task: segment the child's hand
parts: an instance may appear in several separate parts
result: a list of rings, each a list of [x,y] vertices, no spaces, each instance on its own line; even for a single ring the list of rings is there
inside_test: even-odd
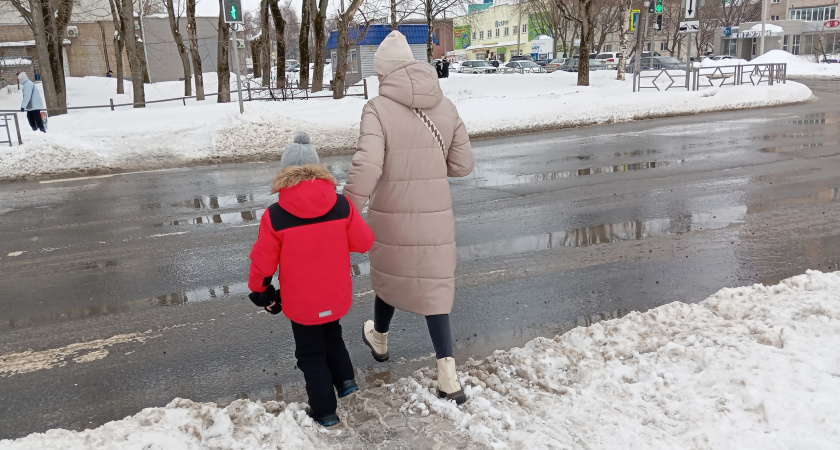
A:
[[[260,293],[254,292],[249,293],[249,298],[256,306],[263,307],[267,307],[275,302],[279,302],[279,292],[274,289],[273,285],[269,285],[264,292]]]
[[[265,307],[266,311],[272,314],[277,314],[281,312],[282,310],[282,306],[278,295],[278,300],[273,302],[269,305]]]

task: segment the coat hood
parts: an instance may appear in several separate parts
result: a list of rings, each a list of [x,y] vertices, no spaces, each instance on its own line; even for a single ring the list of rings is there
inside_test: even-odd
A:
[[[300,218],[310,218],[319,217],[327,213],[335,204],[337,198],[335,188],[337,181],[330,173],[325,165],[290,166],[280,171],[273,181],[272,193],[279,193],[279,205],[287,211]]]
[[[399,65],[389,73],[384,76],[379,87],[379,95],[383,96],[409,107],[423,109],[431,108],[439,104],[443,98],[443,96],[435,68],[425,62],[417,61],[411,61]]]

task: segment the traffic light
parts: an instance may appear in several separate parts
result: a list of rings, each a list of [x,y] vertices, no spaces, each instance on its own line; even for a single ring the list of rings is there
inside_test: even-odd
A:
[[[658,13],[662,13],[664,9],[664,0],[655,0],[655,12]]]
[[[656,18],[656,25],[655,23],[656,30],[662,30],[662,24],[663,16],[662,14],[658,14]]]
[[[648,6],[649,8],[648,12],[652,14],[655,10],[656,1],[652,0],[648,2]]]
[[[243,14],[241,4],[241,0],[223,0],[224,12],[224,18],[226,23],[244,23]]]

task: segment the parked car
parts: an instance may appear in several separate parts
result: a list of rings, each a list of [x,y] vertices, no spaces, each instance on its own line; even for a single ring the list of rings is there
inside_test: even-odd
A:
[[[530,61],[511,61],[504,66],[509,70],[505,70],[519,73],[540,73],[545,71],[545,69],[534,62]]]
[[[475,74],[484,73],[497,73],[497,69],[488,62],[483,60],[472,60],[470,61],[463,61],[458,69],[458,73],[471,73]]]
[[[641,60],[641,70],[685,70],[687,65],[677,58],[669,56],[643,56]],[[635,70],[635,55],[629,62],[626,69],[629,73]]]
[[[608,69],[615,69],[621,57],[621,53],[615,52],[604,52],[599,54],[594,58],[605,64]]]
[[[527,54],[526,55],[514,56],[510,58],[510,62],[517,61],[529,61],[534,62],[534,59],[531,55]]]
[[[712,56],[708,56],[707,58],[711,60],[717,61],[722,60],[726,60],[733,59],[731,60],[738,59],[733,56],[727,55],[716,55]]]
[[[285,71],[288,72],[299,72],[300,70],[300,65],[298,61],[296,60],[286,60],[285,65]]]
[[[569,59],[566,58],[556,58],[547,63],[545,67],[546,71],[550,73],[559,70],[562,65]]]
[[[569,72],[578,72],[579,66],[579,59],[570,59],[565,62],[558,70]],[[597,59],[589,59],[589,70],[592,71],[605,70],[605,65]]]
[[[836,58],[828,57],[830,58],[824,58],[822,59],[822,63],[840,63],[840,59]]]

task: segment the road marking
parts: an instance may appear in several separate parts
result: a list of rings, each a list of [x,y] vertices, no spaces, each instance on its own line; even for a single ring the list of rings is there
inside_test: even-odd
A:
[[[26,251],[18,251],[16,252],[11,252],[7,254],[7,257],[14,257],[22,255],[24,253],[26,253]]]
[[[255,224],[250,224],[235,226],[231,227],[234,228],[249,227],[258,226],[261,224],[259,223],[253,223]]]
[[[181,232],[175,232],[171,233],[157,234],[149,236],[149,238],[153,238],[170,236],[177,235],[187,234],[188,232],[189,231],[185,231]]]
[[[134,333],[117,335],[109,338],[71,344],[63,347],[35,352],[28,350],[24,352],[9,354],[0,356],[0,377],[8,377],[14,375],[65,366],[71,360],[77,363],[84,363],[104,359],[109,353],[107,348],[114,345],[134,342],[144,343],[149,339],[159,336],[151,335],[148,330],[146,333]]]
[[[176,170],[178,168],[172,168],[168,169],[163,169],[143,171],[139,171],[122,173],[110,174],[95,176],[90,176],[71,178],[50,180],[46,180],[40,181],[40,184],[46,184],[67,182],[76,181],[88,180],[95,179],[101,179],[134,174],[138,174],[167,171]]]

